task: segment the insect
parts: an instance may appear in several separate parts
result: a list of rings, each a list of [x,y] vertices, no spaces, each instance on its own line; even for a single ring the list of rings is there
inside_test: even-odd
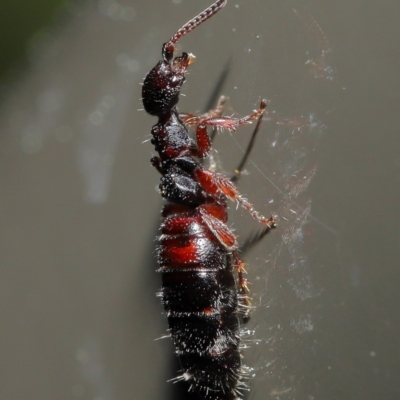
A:
[[[222,116],[224,98],[220,100],[217,108],[203,115],[179,114],[176,107],[188,67],[195,59],[194,55],[184,52],[180,56],[174,57],[175,46],[178,40],[208,19],[225,6],[227,0],[217,0],[205,10],[185,24],[162,47],[162,59],[145,77],[142,90],[143,105],[146,112],[158,118],[158,123],[152,126],[152,142],[159,156],[151,158],[151,163],[161,175],[160,190],[162,196],[168,203],[163,207],[158,250],[159,271],[163,274],[161,296],[167,316],[171,335],[183,372],[176,380],[188,380],[191,389],[207,400],[230,400],[239,399],[243,373],[240,351],[240,320],[247,321],[249,310],[248,290],[244,276],[244,262],[240,259],[237,238],[227,226],[227,200],[236,201],[264,226],[263,235],[275,226],[275,217],[265,218],[240,194],[233,181],[237,180],[249,152],[251,145],[232,179],[206,169],[201,162],[208,154],[211,148],[211,140],[206,127],[235,131],[238,126],[250,123],[261,118],[266,107],[266,101],[262,100],[258,109],[247,116],[240,118]],[[195,127],[196,140],[191,139],[188,134],[188,127]],[[237,270],[236,281],[233,273]]]

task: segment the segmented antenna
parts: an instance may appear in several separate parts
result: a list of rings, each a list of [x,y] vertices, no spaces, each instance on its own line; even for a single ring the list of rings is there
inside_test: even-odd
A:
[[[211,5],[202,12],[182,26],[171,38],[166,46],[175,44],[179,39],[191,31],[205,21],[215,14],[227,4],[227,0],[217,0]]]

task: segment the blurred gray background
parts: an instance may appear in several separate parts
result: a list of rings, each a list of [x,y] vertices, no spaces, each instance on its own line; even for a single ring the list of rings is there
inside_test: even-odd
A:
[[[255,311],[248,326],[246,364],[252,367],[248,399],[353,400],[396,399],[400,398],[399,303],[399,191],[400,151],[399,128],[400,52],[399,1],[386,1],[230,0],[224,10],[179,42],[182,50],[195,53],[197,61],[190,69],[179,107],[186,112],[202,112],[222,75],[229,70],[220,93],[230,97],[226,114],[245,115],[255,108],[261,97],[269,99],[268,114],[240,187],[263,214],[278,213],[280,226],[246,257]],[[209,5],[210,1],[162,0],[156,2],[100,0],[76,3],[59,1],[3,2],[1,46],[0,173],[0,293],[2,326],[0,330],[0,399],[156,400],[197,398],[186,394],[186,386],[166,382],[178,374],[170,339],[156,340],[166,334],[166,320],[155,294],[160,288],[154,253],[161,201],[156,189],[159,177],[149,161],[154,151],[148,141],[154,119],[140,111],[140,81],[160,57],[161,46],[182,24]],[[234,169],[252,131],[247,126],[233,135],[221,133],[215,143],[217,165],[227,174]],[[241,242],[258,229],[256,222],[232,205],[232,221]]]

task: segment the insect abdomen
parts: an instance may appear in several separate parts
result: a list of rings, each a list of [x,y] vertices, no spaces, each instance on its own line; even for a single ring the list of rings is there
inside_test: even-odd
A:
[[[241,366],[239,350],[239,323],[237,315],[237,290],[232,272],[232,257],[218,241],[195,210],[193,213],[169,215],[163,223],[161,231],[159,254],[160,271],[162,272],[162,295],[172,338],[184,372],[183,378],[187,379],[205,398],[218,399],[218,392],[224,400],[223,393],[231,393],[237,385]]]

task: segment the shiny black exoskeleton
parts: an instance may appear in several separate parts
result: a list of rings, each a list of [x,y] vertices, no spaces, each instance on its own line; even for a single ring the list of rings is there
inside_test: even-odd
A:
[[[248,123],[262,116],[267,102],[262,101],[258,110],[243,118],[222,117],[218,110],[202,116],[180,116],[176,108],[181,88],[185,80],[185,72],[194,59],[193,55],[186,53],[174,58],[175,42],[217,12],[226,4],[226,0],[218,0],[182,27],[162,48],[162,59],[145,77],[142,90],[143,104],[147,113],[158,117],[158,123],[152,127],[152,143],[159,155],[150,161],[161,174],[160,191],[163,198],[169,202],[161,211],[164,218],[159,239],[158,258],[159,270],[162,274],[162,290],[161,294],[168,320],[171,336],[182,367],[182,375],[176,379],[190,382],[190,388],[208,400],[239,400],[242,372],[240,349],[239,322],[239,312],[246,313],[248,303],[246,282],[243,276],[243,263],[238,256],[236,236],[227,228],[227,199],[236,201],[248,210],[251,215],[269,228],[274,227],[274,219],[261,216],[246,199],[241,196],[229,178],[205,169],[198,160],[206,157],[211,147],[211,141],[206,130],[207,126],[235,130],[237,126]],[[196,141],[190,139],[187,129],[188,124],[196,128]],[[233,273],[235,269],[239,273],[236,283]]]

